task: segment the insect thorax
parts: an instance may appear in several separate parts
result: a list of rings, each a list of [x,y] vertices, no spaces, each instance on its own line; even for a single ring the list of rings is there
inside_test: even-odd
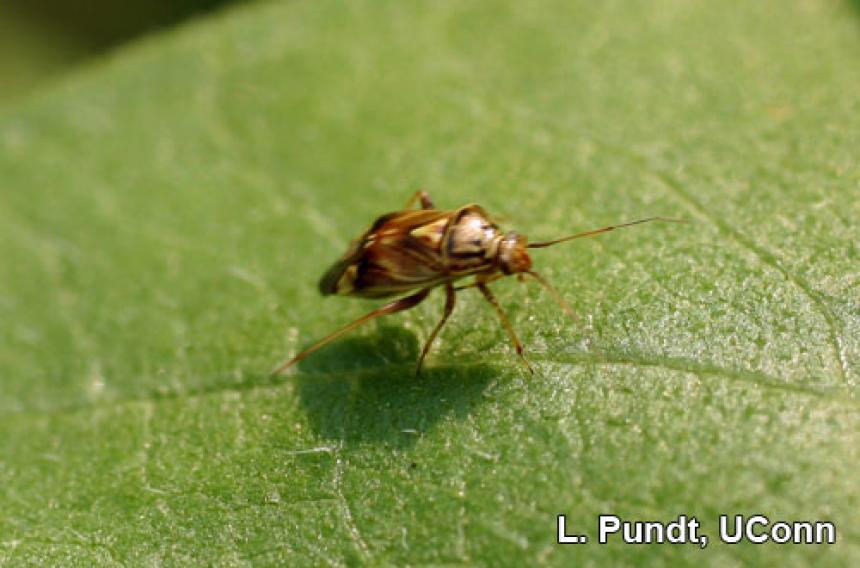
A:
[[[448,228],[443,245],[450,264],[454,272],[463,272],[474,271],[492,264],[498,253],[499,247],[504,235],[479,206],[467,206],[457,212]]]

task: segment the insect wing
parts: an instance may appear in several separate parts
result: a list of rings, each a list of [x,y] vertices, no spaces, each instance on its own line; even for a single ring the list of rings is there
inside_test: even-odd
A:
[[[320,281],[320,291],[325,294],[357,295],[367,297],[385,297],[442,281],[445,268],[440,252],[441,243],[452,214],[448,211],[432,210],[392,212],[377,219],[369,231],[354,241],[350,249],[343,258],[333,265]]]
[[[363,235],[352,242],[349,250],[344,254],[342,258],[335,262],[322,277],[318,284],[319,291],[323,295],[328,295],[342,293],[338,291],[338,286],[340,281],[351,267],[355,267],[362,255],[364,250],[363,244],[366,235]]]

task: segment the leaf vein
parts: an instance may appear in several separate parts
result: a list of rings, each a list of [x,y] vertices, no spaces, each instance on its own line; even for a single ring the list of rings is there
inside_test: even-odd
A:
[[[708,211],[677,182],[670,176],[660,171],[651,171],[667,187],[698,213],[710,221],[721,232],[752,253],[764,264],[776,270],[797,287],[809,300],[813,307],[823,318],[828,329],[829,340],[833,349],[839,375],[849,394],[853,399],[855,384],[850,374],[850,365],[845,355],[845,350],[842,338],[838,331],[838,325],[836,317],[819,292],[800,276],[783,267],[774,254],[768,251],[751,240],[746,238],[719,218]]]
[[[333,483],[342,518],[359,554],[364,562],[369,562],[372,558],[367,544],[363,538],[359,529],[353,517],[351,506],[342,489],[343,467],[343,458],[339,456],[335,459],[334,468]]]

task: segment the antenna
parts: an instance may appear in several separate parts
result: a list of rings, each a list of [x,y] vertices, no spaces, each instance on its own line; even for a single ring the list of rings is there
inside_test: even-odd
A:
[[[527,244],[527,248],[545,248],[563,242],[585,237],[592,236],[622,228],[640,224],[648,222],[659,221],[679,223],[690,223],[687,220],[664,217],[650,217],[633,221],[615,225],[611,225],[596,229],[575,234],[554,240],[532,243]]]

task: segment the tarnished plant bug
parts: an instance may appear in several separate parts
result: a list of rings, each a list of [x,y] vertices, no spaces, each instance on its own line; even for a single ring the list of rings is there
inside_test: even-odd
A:
[[[436,210],[427,193],[419,190],[409,201],[403,210],[381,215],[367,231],[353,241],[349,249],[319,280],[319,290],[324,295],[346,295],[370,298],[385,298],[415,292],[383,305],[325,337],[279,366],[272,374],[278,374],[339,337],[373,319],[413,308],[427,298],[432,289],[442,285],[447,293],[443,315],[427,339],[418,360],[416,373],[420,373],[423,362],[433,342],[453,311],[457,291],[476,287],[495,310],[520,359],[530,372],[535,373],[523,353],[523,347],[505,313],[487,284],[505,276],[531,277],[546,289],[566,313],[576,316],[562,297],[545,279],[532,269],[532,261],[527,251],[652,221],[685,222],[678,219],[651,217],[582,232],[553,240],[529,243],[524,235],[511,231],[504,234],[480,205],[471,204],[452,210]],[[474,282],[455,287],[456,280],[474,275]],[[422,209],[409,209],[418,201]]]

